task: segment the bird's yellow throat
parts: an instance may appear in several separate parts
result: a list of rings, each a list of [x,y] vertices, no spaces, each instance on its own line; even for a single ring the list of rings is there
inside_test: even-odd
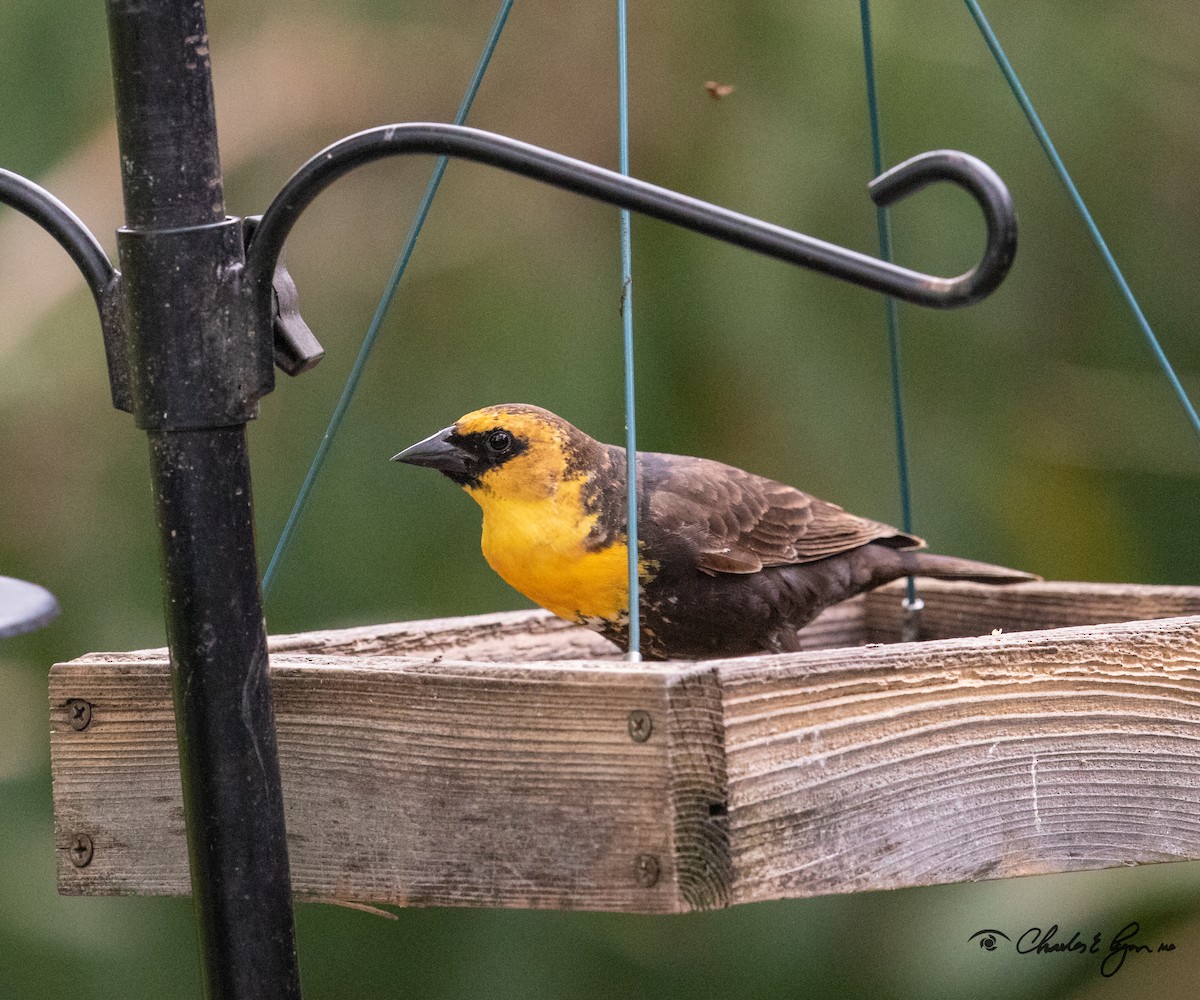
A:
[[[528,451],[487,472],[477,484],[464,487],[483,510],[482,552],[492,569],[518,591],[560,617],[577,622],[600,619],[616,623],[628,613],[628,546],[623,536],[603,548],[591,549],[586,543],[599,515],[588,512],[582,494],[589,474],[568,469],[567,444],[559,428],[521,413],[489,413],[480,425],[492,427],[497,419],[530,442]],[[459,421],[460,432],[474,430],[476,414]]]
[[[488,563],[504,580],[527,597],[561,617],[574,621],[597,618],[615,622],[628,611],[627,546],[623,540],[591,552],[584,545],[597,516],[584,513],[581,495],[583,479],[561,482],[554,496],[531,500],[504,496],[480,487],[467,490],[483,509],[482,552]]]

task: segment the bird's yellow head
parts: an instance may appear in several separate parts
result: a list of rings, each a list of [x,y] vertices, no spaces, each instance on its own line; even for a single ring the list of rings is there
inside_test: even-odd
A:
[[[478,410],[395,456],[395,460],[438,470],[465,489],[483,510],[482,553],[495,571],[513,587],[551,611],[571,621],[619,623],[628,605],[627,566],[622,478],[610,476],[606,448],[549,411],[523,404],[504,404]],[[605,502],[604,486],[612,486],[613,502]]]
[[[463,488],[484,507],[493,496],[512,501],[535,501],[553,496],[563,481],[578,479],[582,471],[579,465],[594,442],[566,421],[547,410],[526,404],[499,404],[468,413],[452,425],[395,455],[393,460],[436,469]]]

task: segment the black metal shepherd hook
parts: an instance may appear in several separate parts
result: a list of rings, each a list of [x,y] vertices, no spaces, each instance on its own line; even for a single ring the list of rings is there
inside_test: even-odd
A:
[[[966,190],[982,208],[988,232],[984,253],[976,267],[957,277],[946,278],[924,274],[575,159],[493,133],[451,124],[411,123],[377,127],[342,139],[315,155],[294,174],[258,222],[247,255],[247,281],[255,296],[260,325],[271,313],[271,282],[285,239],[303,211],[327,187],[354,168],[390,156],[420,153],[457,157],[483,163],[671,223],[693,231],[913,303],[935,308],[961,307],[983,299],[1000,284],[1010,268],[1016,249],[1016,220],[1010,194],[997,174],[978,158],[958,151],[930,151],[900,163],[871,182],[867,189],[877,205],[891,205],[938,181],[948,181]],[[318,360],[277,341],[277,362],[288,373],[302,371]]]
[[[300,997],[287,850],[257,563],[245,425],[274,381],[272,359],[291,374],[315,364],[322,352],[295,311],[294,289],[278,265],[284,241],[299,215],[326,186],[358,165],[405,152],[456,156],[498,167],[932,308],[960,306],[982,299],[1000,283],[1012,262],[1017,232],[1009,193],[993,171],[974,157],[954,152],[927,153],[900,164],[870,184],[875,202],[888,205],[939,179],[964,187],[981,206],[987,226],[987,246],[977,267],[953,279],[922,274],[509,138],[442,123],[391,125],[350,136],[314,157],[293,176],[253,230],[225,214],[202,0],[107,0],[126,223],[118,233],[121,267],[118,273],[86,227],[52,195],[18,175],[0,171],[0,201],[33,218],[65,248],[83,272],[100,310],[115,406],[131,412],[148,437],[158,527],[190,863],[206,996],[242,1000]]]
[[[457,157],[489,165],[665,221],[692,231],[913,303],[933,308],[955,308],[981,301],[1003,281],[1015,256],[1017,232],[1015,214],[1007,187],[991,168],[971,154],[948,150],[926,152],[902,162],[870,182],[867,190],[877,205],[890,206],[941,180],[965,189],[983,210],[987,243],[977,266],[952,278],[925,274],[510,138],[469,127],[436,123],[408,123],[377,127],[347,137],[315,155],[295,173],[262,216],[243,219],[247,245],[246,284],[254,299],[258,328],[275,328],[275,362],[286,372],[297,375],[319,361],[323,351],[298,319],[291,278],[279,263],[284,242],[302,213],[322,191],[354,168],[386,157],[419,153]],[[119,338],[119,275],[92,234],[69,209],[48,192],[23,177],[0,168],[0,202],[20,210],[48,231],[70,254],[89,284],[101,315],[113,382],[128,383],[128,363]]]

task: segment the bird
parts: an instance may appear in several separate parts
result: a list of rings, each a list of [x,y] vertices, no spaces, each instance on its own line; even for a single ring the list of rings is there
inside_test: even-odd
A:
[[[638,451],[636,463],[641,654],[646,659],[702,659],[800,651],[799,630],[825,608],[896,579],[913,575],[1005,585],[1040,579],[1031,573],[923,551],[923,539],[847,510],[790,486],[711,459]],[[590,628],[627,651],[629,643],[629,614],[626,449],[599,442],[552,412],[533,405],[512,402],[478,409],[393,456],[392,461],[437,470],[465,490],[483,509],[481,550],[490,567],[513,588],[559,617]]]

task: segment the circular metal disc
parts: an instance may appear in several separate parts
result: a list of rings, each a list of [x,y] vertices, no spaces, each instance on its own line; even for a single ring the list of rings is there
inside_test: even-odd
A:
[[[40,628],[56,618],[60,610],[57,601],[49,591],[39,585],[12,578],[0,576],[0,638],[11,637]]]

